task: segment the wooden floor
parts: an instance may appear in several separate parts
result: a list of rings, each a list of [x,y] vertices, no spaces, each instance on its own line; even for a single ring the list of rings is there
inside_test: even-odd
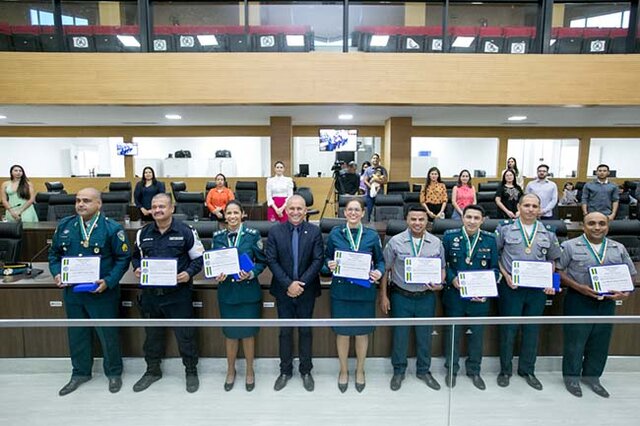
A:
[[[107,382],[96,362],[94,378],[70,396],[58,397],[57,391],[69,378],[69,361],[65,359],[0,359],[0,425],[94,426],[229,425],[349,425],[404,425],[471,425],[475,426],[544,425],[592,425],[637,424],[637,404],[640,399],[640,371],[637,359],[611,360],[602,382],[613,395],[609,400],[602,399],[583,386],[584,398],[572,397],[563,387],[557,360],[540,360],[538,376],[546,388],[541,392],[529,388],[520,377],[513,377],[508,389],[499,388],[496,383],[497,361],[492,358],[485,360],[483,375],[487,384],[487,391],[476,390],[466,377],[461,376],[453,393],[445,387],[437,393],[415,378],[414,360],[410,361],[409,371],[401,390],[394,392],[388,389],[391,370],[388,359],[367,359],[367,386],[362,395],[356,392],[352,380],[346,393],[341,395],[336,386],[337,360],[325,359],[315,361],[316,390],[311,393],[305,391],[297,373],[282,392],[274,392],[272,388],[277,373],[277,359],[259,359],[256,364],[256,389],[250,393],[245,391],[242,364],[238,364],[238,377],[235,388],[229,393],[222,389],[226,364],[221,359],[202,359],[199,367],[201,387],[196,394],[188,394],[185,390],[183,370],[179,359],[170,359],[163,364],[164,377],[143,393],[135,393],[130,389],[144,370],[144,362],[138,358],[125,360],[124,386],[120,393],[112,395],[107,390]],[[442,363],[438,358],[432,368],[435,377],[444,385]]]

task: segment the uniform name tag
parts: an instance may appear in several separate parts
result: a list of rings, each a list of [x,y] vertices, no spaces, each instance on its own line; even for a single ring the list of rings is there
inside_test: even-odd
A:
[[[176,236],[172,237],[169,237],[169,240],[172,241],[180,241],[184,240],[184,237],[180,236]]]

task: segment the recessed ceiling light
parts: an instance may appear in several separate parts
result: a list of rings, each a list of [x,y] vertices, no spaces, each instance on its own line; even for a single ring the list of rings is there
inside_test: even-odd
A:
[[[2,115],[0,115],[0,119],[6,119],[7,117],[8,116]]]
[[[353,118],[353,114],[340,114],[338,118],[341,120],[352,120]]]
[[[527,120],[528,117],[526,116],[521,116],[516,115],[508,117],[508,121],[522,121]]]
[[[182,116],[178,114],[166,114],[165,117],[166,119],[173,120],[178,120],[182,119]]]

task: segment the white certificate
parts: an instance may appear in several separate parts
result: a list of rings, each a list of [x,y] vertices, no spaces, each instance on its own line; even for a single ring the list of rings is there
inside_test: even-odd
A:
[[[497,285],[494,271],[490,270],[478,270],[476,271],[466,271],[458,273],[458,280],[460,287],[460,295],[464,298],[476,298],[497,297],[498,295]]]
[[[338,277],[358,279],[368,280],[371,267],[371,263],[372,259],[371,254],[337,250],[335,252],[334,259],[337,264],[333,274]]]
[[[66,285],[95,283],[99,280],[100,266],[100,256],[84,256],[82,257],[63,257],[61,272],[62,283]]]
[[[513,284],[517,286],[537,288],[553,288],[553,265],[551,262],[537,261],[518,261],[512,261],[512,278]]]
[[[633,291],[634,287],[628,267],[626,264],[618,264],[614,265],[609,265],[593,267],[589,269],[591,279],[594,290],[599,293],[608,293],[614,291],[622,292]]]
[[[408,284],[440,284],[442,281],[442,264],[440,258],[412,257],[405,258],[405,282]]]
[[[237,248],[233,247],[224,249],[205,251],[203,257],[203,261],[204,273],[206,278],[215,278],[221,274],[230,275],[239,273],[240,269],[238,253]]]
[[[143,286],[177,286],[177,260],[173,259],[145,258],[141,260],[141,271],[140,284]]]

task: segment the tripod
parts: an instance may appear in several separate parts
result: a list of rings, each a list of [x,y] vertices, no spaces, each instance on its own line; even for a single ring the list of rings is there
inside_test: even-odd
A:
[[[336,187],[337,183],[341,183],[338,179],[338,171],[334,171],[333,175],[333,179],[328,192],[325,198],[324,205],[320,216],[320,220],[323,219],[328,205],[330,201],[331,194],[333,193],[334,197],[334,213],[337,217],[337,210],[335,209],[336,201],[336,194],[340,191],[336,191]]]

